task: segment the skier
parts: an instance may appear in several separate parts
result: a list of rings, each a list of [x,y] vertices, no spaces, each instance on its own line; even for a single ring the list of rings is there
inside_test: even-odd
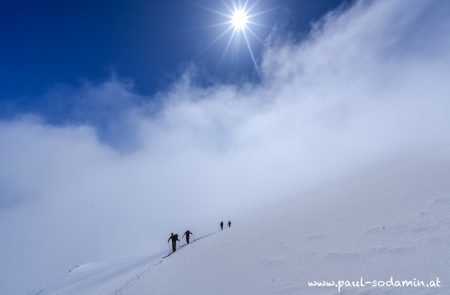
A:
[[[222,231],[223,229],[224,224],[222,220],[220,223],[220,227]]]
[[[186,236],[186,240],[187,244],[189,244],[190,236],[191,234],[192,236],[192,231],[191,233],[188,229],[184,234],[183,237]]]
[[[230,229],[231,225],[231,221],[228,221],[228,226]]]
[[[171,235],[169,239],[168,238],[168,243],[171,239],[172,241],[172,252],[175,252],[176,250],[176,242],[179,241],[178,236],[178,234],[175,234],[171,233]]]

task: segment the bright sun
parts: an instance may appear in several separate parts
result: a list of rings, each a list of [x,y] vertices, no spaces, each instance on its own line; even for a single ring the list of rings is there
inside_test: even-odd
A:
[[[256,71],[259,76],[259,70],[258,65],[252,46],[252,41],[257,41],[264,47],[264,41],[260,38],[259,33],[262,30],[267,30],[271,28],[257,21],[265,14],[269,13],[275,9],[273,8],[268,8],[262,11],[258,9],[258,3],[263,0],[221,0],[220,2],[224,5],[225,11],[218,10],[200,5],[200,7],[216,14],[221,17],[224,21],[220,23],[211,26],[211,28],[215,28],[219,26],[225,26],[224,31],[218,34],[218,36],[207,46],[205,50],[211,47],[222,39],[228,36],[228,41],[226,41],[224,50],[220,61],[223,59],[228,50],[233,51],[230,53],[234,56],[238,51],[240,47],[237,42],[243,42],[243,45],[247,48]]]
[[[236,9],[231,17],[231,22],[234,28],[239,31],[243,30],[246,28],[248,21],[248,17],[247,12],[243,9]]]

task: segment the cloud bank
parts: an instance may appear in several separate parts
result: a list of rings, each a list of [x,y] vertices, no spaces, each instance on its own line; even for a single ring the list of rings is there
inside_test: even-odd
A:
[[[3,294],[20,294],[47,281],[78,263],[109,256],[152,252],[163,248],[168,233],[189,227],[194,233],[214,230],[218,220],[241,217],[285,198],[302,198],[314,191],[412,155],[449,144],[450,134],[450,83],[450,39],[446,37],[450,30],[449,1],[396,0],[392,1],[361,1],[348,8],[330,13],[314,26],[307,39],[300,41],[268,42],[261,61],[262,81],[258,83],[196,85],[189,70],[171,88],[152,97],[145,97],[135,91],[131,82],[114,77],[100,84],[86,84],[77,89],[54,87],[46,97],[57,111],[64,107],[67,118],[55,120],[51,115],[22,114],[15,119],[0,121],[0,230],[3,242],[0,254]]]

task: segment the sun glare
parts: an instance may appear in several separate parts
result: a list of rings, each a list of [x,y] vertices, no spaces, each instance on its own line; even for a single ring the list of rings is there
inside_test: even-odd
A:
[[[236,53],[239,47],[237,42],[243,42],[243,44],[248,50],[251,59],[256,71],[259,74],[258,62],[257,62],[251,42],[256,41],[263,45],[264,45],[258,31],[270,28],[258,21],[263,15],[269,13],[274,10],[274,8],[270,8],[263,10],[259,10],[257,6],[261,0],[221,0],[220,2],[224,5],[225,11],[218,10],[204,6],[199,6],[205,9],[216,14],[222,18],[225,18],[223,22],[210,26],[213,28],[224,26],[225,28],[223,32],[219,33],[215,39],[208,45],[204,51],[211,47],[222,39],[227,38],[222,56],[220,62],[228,51],[231,51],[232,55]]]
[[[248,21],[248,17],[247,12],[243,9],[236,9],[231,17],[231,22],[235,30],[239,30],[240,31],[245,29],[247,25]]]

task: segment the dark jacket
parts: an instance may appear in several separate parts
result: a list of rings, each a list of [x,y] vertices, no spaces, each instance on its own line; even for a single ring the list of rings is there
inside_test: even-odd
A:
[[[168,243],[171,239],[172,241],[173,242],[179,241],[178,236],[178,234],[172,234],[168,240]]]

